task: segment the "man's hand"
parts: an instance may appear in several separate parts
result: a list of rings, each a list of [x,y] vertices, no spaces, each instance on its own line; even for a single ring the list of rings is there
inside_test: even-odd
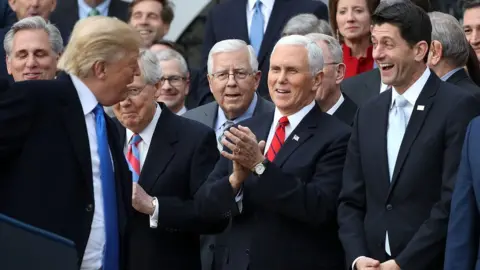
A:
[[[388,260],[380,265],[380,269],[383,270],[401,270],[400,268],[394,260]]]
[[[138,183],[133,183],[132,196],[132,205],[134,209],[141,213],[149,215],[153,215],[155,208],[153,205],[153,197],[149,196],[144,190]]]
[[[355,265],[355,269],[358,270],[377,270],[381,269],[380,266],[380,262],[377,260],[363,256],[356,261]]]
[[[233,173],[229,176],[229,181],[235,194],[237,194],[241,186],[246,179],[250,175],[251,171],[247,168],[246,168],[241,165],[236,161],[233,161]]]
[[[238,128],[233,127],[224,133],[226,138],[222,138],[222,144],[231,150],[232,154],[222,151],[221,154],[226,158],[237,162],[241,165],[249,170],[253,170],[254,166],[262,162],[265,158],[262,151],[265,146],[265,141],[258,142],[255,135],[251,131],[248,127],[244,127],[239,124]],[[226,140],[227,137],[230,141]]]

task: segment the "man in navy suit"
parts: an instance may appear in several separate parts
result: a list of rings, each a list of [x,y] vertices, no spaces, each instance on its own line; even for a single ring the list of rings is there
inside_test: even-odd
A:
[[[305,36],[293,35],[282,38],[273,49],[268,77],[269,90],[276,108],[273,112],[258,115],[226,131],[221,141],[224,146],[221,157],[207,181],[196,195],[198,210],[203,215],[231,220],[228,241],[221,253],[215,254],[216,269],[227,270],[244,270],[287,269],[320,270],[344,269],[344,255],[337,232],[336,213],[338,195],[341,187],[341,177],[350,131],[350,127],[337,118],[322,112],[314,99],[323,77],[323,58],[321,49]]]
[[[269,58],[273,47],[281,35],[281,31],[288,20],[294,16],[301,13],[313,13],[320,19],[328,21],[328,11],[327,7],[323,2],[308,0],[229,0],[213,8],[208,17],[205,29],[203,52],[203,60],[204,70],[200,82],[200,87],[196,90],[202,92],[197,94],[198,98],[197,105],[202,105],[214,100],[208,88],[207,71],[207,63],[208,55],[212,47],[218,42],[227,39],[240,39],[252,45],[256,52],[259,65],[259,69],[264,75],[261,80],[260,85],[257,91],[261,97],[271,100],[267,86],[267,76],[269,68]]]
[[[457,177],[457,181],[455,187],[452,197],[450,218],[448,228],[444,270],[476,270],[480,269],[479,257],[480,219],[479,203],[480,203],[480,173],[478,166],[480,163],[480,142],[478,139],[480,135],[480,116],[471,121],[468,127],[463,147],[462,156]]]
[[[97,16],[78,22],[71,39],[57,66],[64,71],[56,80],[34,80],[14,83],[9,90],[7,80],[0,80],[0,146],[0,213],[34,226],[54,233],[73,241],[77,249],[78,265],[81,269],[95,269],[114,270],[125,269],[126,234],[127,222],[132,215],[132,187],[130,174],[121,148],[119,136],[114,123],[103,111],[103,106],[110,106],[124,100],[128,92],[127,86],[139,72],[137,60],[142,37],[125,23],[111,18]]]

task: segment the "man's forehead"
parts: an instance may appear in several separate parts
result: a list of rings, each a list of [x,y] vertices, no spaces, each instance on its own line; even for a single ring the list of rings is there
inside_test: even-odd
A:
[[[464,14],[463,21],[464,26],[470,25],[471,26],[480,24],[480,7],[476,7],[476,8],[467,9]]]

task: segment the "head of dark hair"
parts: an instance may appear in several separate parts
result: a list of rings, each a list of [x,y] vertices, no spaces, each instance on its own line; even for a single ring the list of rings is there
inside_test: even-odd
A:
[[[134,0],[130,3],[129,10],[129,17],[133,16],[132,15],[132,11],[133,9],[138,3],[146,1],[152,1],[160,3],[162,5],[162,9],[160,13],[161,18],[164,23],[170,25],[174,18],[173,4],[168,0]]]
[[[185,51],[182,46],[172,41],[164,39],[160,39],[154,41],[151,46],[156,45],[163,45],[169,47],[169,48],[174,50],[181,54],[184,58],[185,60],[187,59],[186,56]]]
[[[411,0],[413,4],[414,4],[421,8],[426,12],[431,12],[432,10],[432,8],[430,0]]]
[[[386,4],[381,3],[375,12],[372,16],[372,25],[390,24],[396,26],[399,30],[401,36],[407,43],[411,47],[415,46],[418,42],[425,41],[428,47],[427,50],[428,51],[431,41],[432,27],[430,19],[426,12],[418,6],[408,0],[406,1],[396,2],[392,4],[384,3]],[[428,52],[424,59],[426,63],[428,57]]]
[[[337,21],[336,20],[336,16],[338,8],[338,4],[340,0],[329,0],[328,3],[329,14],[330,24],[331,27],[334,35],[337,35],[338,27]],[[370,15],[373,14],[373,13],[379,4],[381,0],[365,0],[368,11]]]
[[[466,10],[475,8],[480,7],[480,0],[465,0],[461,1],[458,1],[461,3],[462,7],[463,14],[464,14]]]

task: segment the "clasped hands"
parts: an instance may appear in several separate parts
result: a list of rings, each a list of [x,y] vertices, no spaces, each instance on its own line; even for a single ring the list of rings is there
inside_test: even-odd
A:
[[[355,269],[360,270],[401,270],[397,263],[393,260],[389,260],[382,263],[381,263],[377,260],[370,258],[366,257],[363,257],[359,258],[355,265]]]
[[[224,138],[220,141],[224,146],[231,150],[231,153],[225,151],[221,151],[221,155],[233,162],[233,172],[229,178],[230,183],[235,191],[237,191],[256,165],[264,161],[265,158],[263,154],[265,146],[265,141],[258,142],[256,137],[248,127],[238,125],[238,127],[232,127],[227,131],[224,132]]]

